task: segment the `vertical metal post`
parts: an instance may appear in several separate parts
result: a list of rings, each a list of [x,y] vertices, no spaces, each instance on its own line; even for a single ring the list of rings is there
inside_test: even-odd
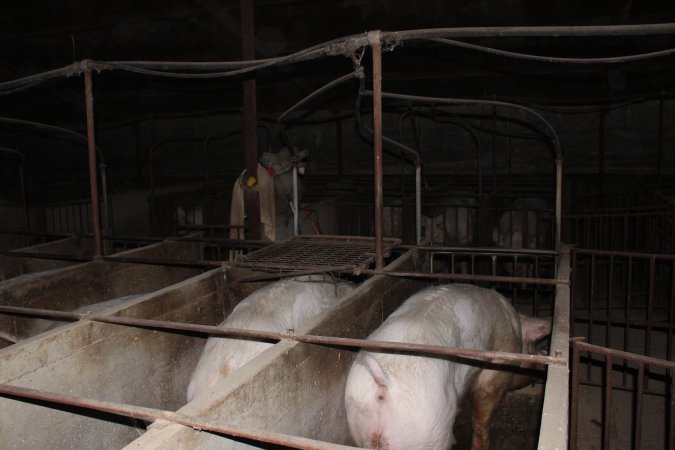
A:
[[[663,130],[664,108],[664,101],[662,97],[659,101],[659,118],[658,129],[657,152],[657,159],[656,163],[657,177],[657,185],[661,186],[660,185],[661,181],[662,161],[663,139]]]
[[[559,252],[561,248],[561,237],[562,193],[563,164],[562,159],[556,159],[556,179],[555,220],[555,250]]]
[[[598,127],[598,164],[599,186],[600,202],[599,206],[600,208],[604,207],[605,177],[605,112],[602,108],[599,110]]]
[[[416,231],[416,241],[417,245],[420,245],[422,237],[421,232],[422,225],[421,224],[421,175],[422,167],[419,161],[416,164],[415,173],[416,177],[415,182],[415,197]]]
[[[383,191],[382,180],[383,178],[382,157],[382,74],[380,32],[374,31],[368,33],[368,39],[371,46],[373,65],[372,71],[373,79],[373,122],[374,160],[375,215],[375,240],[376,270],[380,270],[384,268],[382,237],[383,231],[382,227],[383,223],[382,211],[383,203]]]
[[[611,441],[611,420],[612,416],[611,412],[612,402],[612,375],[613,359],[611,354],[607,354],[605,360],[605,384],[604,395],[603,418],[602,444],[603,450],[609,450]]]
[[[341,119],[336,122],[336,133],[337,155],[337,175],[343,175],[343,140],[342,123]]]
[[[257,126],[256,97],[256,79],[243,80],[243,128],[244,160],[247,176],[252,177],[257,177],[258,158],[257,151]],[[244,60],[255,59],[254,26],[254,19],[253,0],[241,0],[241,20],[242,54]],[[250,230],[250,239],[261,239],[261,233],[259,203],[259,196],[250,189],[245,189],[244,197],[246,214]]]
[[[94,259],[100,259],[102,255],[101,233],[99,219],[99,204],[96,163],[94,123],[92,81],[91,69],[85,69],[84,74],[86,113],[89,170],[90,184],[91,208],[91,226],[94,238]]]
[[[30,234],[30,224],[29,213],[26,196],[25,190],[24,167],[22,163],[19,171],[22,205],[24,212],[24,218],[25,232]]]
[[[111,235],[111,225],[110,221],[108,193],[107,186],[106,165],[102,163],[99,166],[101,178],[102,195],[103,203],[103,229]]]
[[[492,165],[493,185],[493,189],[497,189],[497,167],[496,144],[496,123],[497,119],[496,112],[496,106],[493,106],[492,123],[491,143],[492,155]]]
[[[572,348],[573,352],[572,365],[570,409],[569,438],[569,450],[576,450],[577,446],[578,401],[579,395],[579,370],[580,358],[578,342],[576,341],[572,341]]]
[[[298,228],[299,222],[298,217],[299,213],[298,184],[298,168],[296,163],[294,160],[293,165],[292,173],[293,177],[292,181],[293,195],[293,229],[292,236],[298,236]]]

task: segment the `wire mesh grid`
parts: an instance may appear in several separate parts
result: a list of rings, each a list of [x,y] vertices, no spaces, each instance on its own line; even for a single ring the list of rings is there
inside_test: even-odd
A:
[[[371,237],[309,235],[295,237],[283,242],[277,243],[240,257],[236,265],[243,267],[255,268],[261,270],[280,270],[285,271],[308,270],[339,267],[346,270],[369,267],[375,256],[375,240]],[[388,256],[393,246],[400,244],[400,239],[383,238],[383,255]]]

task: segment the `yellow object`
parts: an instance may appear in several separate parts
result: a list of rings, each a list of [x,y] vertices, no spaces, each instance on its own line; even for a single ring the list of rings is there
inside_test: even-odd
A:
[[[247,187],[251,188],[256,192],[260,194],[259,200],[260,204],[260,218],[262,225],[263,239],[275,240],[276,226],[275,197],[274,181],[273,177],[268,173],[264,167],[259,164],[257,170],[257,177],[250,177],[245,183]],[[244,229],[236,227],[243,227],[244,223],[244,203],[243,180],[245,176],[245,170],[234,184],[232,194],[230,217],[230,225],[235,226],[230,231],[230,238],[235,239],[244,239]]]

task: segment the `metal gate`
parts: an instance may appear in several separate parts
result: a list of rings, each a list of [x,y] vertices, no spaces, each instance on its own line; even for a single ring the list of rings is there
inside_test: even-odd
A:
[[[672,361],[675,323],[675,256],[637,253],[574,249],[573,260],[571,323],[572,335],[580,337],[572,342],[573,357],[571,363],[570,449],[675,448],[675,404],[673,380],[675,365]]]

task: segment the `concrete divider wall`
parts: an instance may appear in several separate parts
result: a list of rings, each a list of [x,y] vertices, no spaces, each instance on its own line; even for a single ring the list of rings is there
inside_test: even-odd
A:
[[[283,341],[265,351],[215,386],[213,392],[199,396],[178,411],[188,415],[204,417],[206,420],[290,434],[338,443],[348,442],[348,433],[343,402],[344,384],[348,369],[357,352],[329,347]],[[358,289],[297,333],[360,338],[365,337],[410,295],[427,284],[409,279],[377,276],[365,281]],[[249,445],[209,433],[201,433],[183,426],[160,421],[150,426],[147,433],[126,447],[128,449],[171,449],[250,448]],[[417,264],[417,252],[410,251],[389,266],[394,270],[412,270]]]
[[[166,266],[108,262],[91,262],[46,272],[32,278],[0,286],[0,304],[7,305],[70,311],[82,306],[134,294],[148,293],[199,274],[202,270],[196,269]],[[136,256],[144,258],[183,259],[198,259],[202,248],[197,244],[170,242],[164,242],[139,249],[124,252],[125,256]],[[36,319],[14,315],[0,315],[0,329],[20,337],[27,337]]]
[[[109,324],[81,321],[40,334],[0,351],[0,382],[20,386],[100,400],[119,402],[162,409],[175,410],[184,404],[188,380],[205,343],[206,335],[160,331]],[[47,407],[0,397],[0,432],[3,450],[34,448],[65,449],[120,448],[141,434],[145,426],[129,419],[64,407]],[[139,297],[104,313],[129,317],[177,321],[214,325],[220,322],[241,298],[260,285],[241,285],[229,290],[225,281],[241,276],[242,271],[216,269],[145,296]]]
[[[64,260],[42,259],[36,258],[4,256],[0,256],[0,281],[10,279],[22,275],[43,271],[51,270],[77,264],[77,262]],[[65,255],[91,257],[93,254],[93,239],[84,237],[74,236],[67,238],[28,247],[7,249],[23,252],[53,254],[61,254]]]

